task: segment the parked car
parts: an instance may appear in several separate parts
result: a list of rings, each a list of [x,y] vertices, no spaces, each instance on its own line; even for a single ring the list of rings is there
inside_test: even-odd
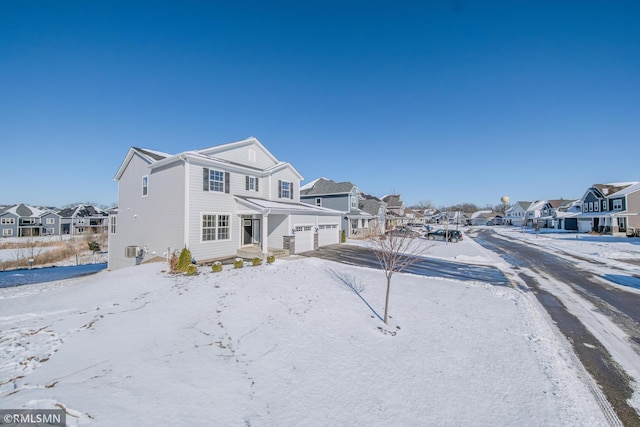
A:
[[[404,237],[418,237],[422,235],[423,234],[410,228],[405,226],[401,226],[393,229],[389,230],[384,234],[388,235],[392,235]]]
[[[440,229],[430,232],[428,232],[426,236],[428,240],[443,240],[443,241],[447,240],[450,242],[455,243],[459,241],[463,240],[463,235],[461,231],[457,230],[446,230]]]
[[[420,223],[408,223],[406,226],[410,228],[423,234],[432,230],[431,226]]]

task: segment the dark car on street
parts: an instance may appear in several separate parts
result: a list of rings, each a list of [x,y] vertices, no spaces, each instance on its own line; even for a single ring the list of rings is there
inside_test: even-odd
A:
[[[457,230],[446,230],[440,229],[426,233],[426,238],[429,240],[439,240],[448,241],[454,243],[463,240],[463,235],[461,231]]]

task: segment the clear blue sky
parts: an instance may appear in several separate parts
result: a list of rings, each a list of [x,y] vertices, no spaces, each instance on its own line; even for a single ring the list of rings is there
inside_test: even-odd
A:
[[[516,200],[579,198],[592,183],[640,180],[640,1],[382,1],[146,1],[16,1],[0,1],[0,204],[62,205],[87,201],[108,205],[117,202],[117,185],[112,179],[131,145],[176,153],[256,136],[279,160],[292,163],[308,181],[321,177],[356,183],[363,191],[379,196],[399,192],[407,205],[428,199],[438,207],[463,202],[497,205],[503,193]]]

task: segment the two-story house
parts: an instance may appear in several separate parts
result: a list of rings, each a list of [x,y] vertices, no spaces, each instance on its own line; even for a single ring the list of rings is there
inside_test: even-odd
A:
[[[342,217],[341,226],[346,232],[347,236],[357,235],[361,236],[370,234],[371,230],[375,229],[375,222],[376,218],[362,209],[364,199],[358,187],[350,182],[338,182],[325,178],[319,178],[301,187],[300,192],[300,201],[315,206],[328,208],[342,212]]]
[[[582,213],[578,217],[578,232],[595,232],[614,235],[624,235],[629,227],[635,228],[640,227],[640,181],[619,183],[597,184],[590,187],[581,198]]]
[[[61,226],[62,234],[89,234],[106,233],[108,228],[109,220],[109,215],[106,211],[91,205],[77,205],[77,206],[66,208],[57,212],[61,219]]]
[[[573,214],[566,212],[574,201],[562,199],[556,199],[552,200],[547,200],[541,209],[539,218],[537,218],[538,228],[550,228],[572,230],[577,230],[577,220]]]
[[[525,201],[518,201],[506,210],[505,215],[505,221],[507,225],[511,225],[519,227],[523,225],[525,221],[526,212],[531,204],[531,202]]]
[[[236,256],[249,248],[264,257],[272,250],[287,250],[291,253],[305,252],[320,246],[339,242],[341,213],[327,208],[300,203],[299,190],[302,176],[291,164],[279,161],[254,137],[243,140],[173,155],[152,150],[131,147],[114,178],[118,184],[118,211],[110,216],[109,237],[109,269],[116,269],[136,264],[155,257],[167,257],[186,246],[198,262]]]
[[[56,235],[60,235],[60,216],[55,212],[48,208],[40,208],[22,204],[18,204],[4,208],[0,213],[0,236],[7,237],[28,237],[35,236]]]

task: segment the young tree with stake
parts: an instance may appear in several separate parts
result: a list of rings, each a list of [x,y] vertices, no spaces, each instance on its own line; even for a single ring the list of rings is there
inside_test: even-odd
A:
[[[377,258],[385,274],[387,282],[383,323],[388,324],[388,316],[391,282],[394,273],[403,271],[413,264],[420,260],[420,256],[424,254],[431,245],[427,244],[425,240],[415,236],[402,236],[392,232],[382,235],[374,236],[369,239],[370,244],[369,247],[373,252]]]

